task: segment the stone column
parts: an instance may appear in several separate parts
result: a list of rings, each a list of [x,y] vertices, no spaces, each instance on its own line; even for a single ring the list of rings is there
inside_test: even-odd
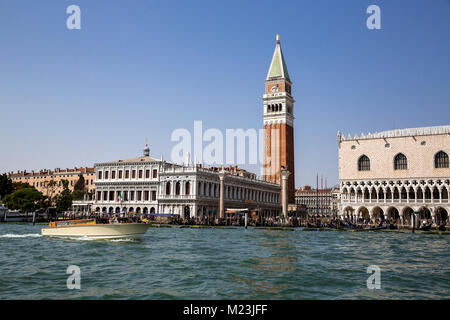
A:
[[[220,184],[220,189],[219,208],[219,219],[223,219],[224,217],[224,183],[225,175],[226,175],[223,169],[222,170],[219,174]]]
[[[283,168],[281,171],[282,181],[282,215],[281,219],[283,223],[284,222],[286,221],[288,217],[288,198],[287,194],[288,190],[288,185],[287,183],[290,172],[286,169]]]

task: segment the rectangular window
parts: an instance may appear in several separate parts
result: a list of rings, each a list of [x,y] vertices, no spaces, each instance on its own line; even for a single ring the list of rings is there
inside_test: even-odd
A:
[[[146,170],[145,176],[147,179],[150,178],[150,170]]]
[[[105,179],[108,179],[109,177],[109,171],[105,171]]]
[[[149,191],[145,191],[144,194],[144,200],[147,201],[149,200]]]
[[[103,194],[103,201],[107,201],[108,200],[107,197],[108,194],[107,191],[104,191]]]
[[[95,200],[100,200],[101,198],[101,191],[98,191],[97,194],[97,199]]]
[[[129,179],[129,170],[126,170],[125,173],[125,178],[128,179]]]
[[[118,177],[119,175],[119,179],[122,179],[122,170],[119,170]]]
[[[134,197],[135,193],[134,191],[130,191],[130,201],[134,201]]]
[[[98,174],[98,179],[101,180],[102,178],[102,171],[99,171]]]
[[[156,199],[156,191],[152,191],[151,194],[152,199],[150,200],[155,201]]]
[[[114,191],[110,191],[109,194],[109,201],[114,201],[115,200],[114,197]]]
[[[139,170],[139,179],[141,179],[143,174],[143,170]]]
[[[132,179],[135,179],[136,177],[136,170],[132,170]]]
[[[142,197],[142,191],[137,191],[137,201],[141,201]]]
[[[112,178],[113,179],[117,178],[116,177],[116,171],[115,170],[111,172]]]
[[[153,178],[157,178],[157,171],[155,168],[153,171]]]

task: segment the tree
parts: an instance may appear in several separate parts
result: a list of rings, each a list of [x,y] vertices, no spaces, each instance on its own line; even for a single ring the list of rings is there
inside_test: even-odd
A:
[[[44,198],[42,193],[33,188],[23,188],[13,193],[6,196],[3,201],[8,208],[14,210],[19,210],[27,212],[34,211],[40,208],[40,204],[41,205]]]
[[[84,177],[80,174],[78,179],[74,186],[73,197],[73,199],[78,200],[82,200],[84,196],[85,192],[85,181]]]
[[[34,187],[32,187],[29,183],[19,182],[14,182],[13,185],[14,191],[18,191],[22,189],[28,188],[32,188],[34,189]]]
[[[61,181],[63,185],[63,190],[59,195],[56,200],[56,211],[59,213],[66,211],[71,208],[73,199],[73,195],[71,191],[69,190],[68,185],[68,181],[66,180],[61,180]]]
[[[85,190],[85,181],[84,177],[80,174],[78,179],[74,186],[74,190],[79,190],[84,192]]]
[[[56,191],[57,185],[56,181],[52,180],[50,180],[46,185],[47,194],[49,199],[50,204],[53,200],[53,197]]]
[[[0,198],[4,198],[5,196],[14,192],[14,189],[12,181],[5,172],[4,174],[0,175]]]

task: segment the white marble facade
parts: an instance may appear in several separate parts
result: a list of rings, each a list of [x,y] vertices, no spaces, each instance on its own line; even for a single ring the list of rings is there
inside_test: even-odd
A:
[[[164,213],[177,214],[184,218],[191,217],[218,216],[220,188],[219,173],[209,170],[198,165],[190,166],[180,165],[150,157],[148,148],[145,148],[143,156],[130,159],[95,164],[96,182],[95,180],[96,190],[92,208],[93,212],[121,213],[125,212],[148,213]],[[243,177],[228,173],[225,178],[224,200],[225,208],[244,208],[257,209],[264,216],[278,216],[281,209],[281,189],[279,185],[252,178]]]

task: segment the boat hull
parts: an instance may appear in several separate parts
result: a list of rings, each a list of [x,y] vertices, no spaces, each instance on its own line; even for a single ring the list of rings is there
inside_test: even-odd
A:
[[[67,237],[84,237],[104,239],[115,238],[134,238],[142,236],[150,226],[149,224],[139,224],[131,223],[129,224],[105,224],[103,225],[99,224],[75,226],[62,226],[54,228],[42,228],[40,233],[44,236]]]

